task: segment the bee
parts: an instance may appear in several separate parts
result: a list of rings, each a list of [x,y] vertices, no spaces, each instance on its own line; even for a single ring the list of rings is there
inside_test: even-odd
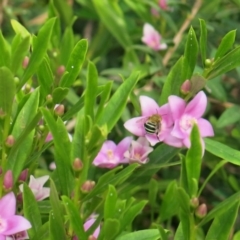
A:
[[[158,136],[158,135],[161,129],[161,124],[162,118],[159,114],[155,114],[151,116],[150,116],[144,124],[144,128],[146,132],[146,133],[151,134],[156,134],[157,138]]]

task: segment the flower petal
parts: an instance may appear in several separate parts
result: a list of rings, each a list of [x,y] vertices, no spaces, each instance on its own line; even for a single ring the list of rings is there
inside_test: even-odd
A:
[[[163,142],[168,145],[175,147],[180,148],[184,146],[183,143],[182,139],[178,138],[175,137],[166,131],[165,136]]]
[[[10,235],[15,234],[17,233],[28,229],[32,227],[31,226],[30,222],[26,219],[24,217],[15,215],[8,219],[7,220],[7,228],[4,232],[4,235]]]
[[[214,135],[214,133],[213,128],[210,122],[205,119],[201,118],[199,119],[198,120],[198,125],[201,137],[215,136]]]
[[[187,134],[181,130],[180,123],[180,121],[178,120],[176,120],[173,128],[171,132],[171,135],[177,138],[183,139],[189,135]]]
[[[41,189],[45,183],[46,183],[49,178],[49,176],[43,176],[38,178],[34,178],[34,177],[32,174],[30,177],[29,187],[32,188],[37,189]]]
[[[145,136],[146,138],[152,146],[153,146],[160,142],[156,134],[146,134]]]
[[[168,97],[168,100],[172,115],[173,119],[173,120],[180,119],[182,115],[184,112],[186,106],[186,102],[181,98],[177,96],[172,95]]]
[[[124,126],[128,131],[137,136],[145,136],[146,132],[144,126],[144,122],[146,121],[146,117],[136,117],[134,118],[133,118],[129,120],[124,123]]]
[[[122,159],[123,161],[124,155],[124,153],[128,150],[133,139],[132,137],[125,137],[122,141],[121,140],[117,146],[116,151],[115,149],[114,155],[118,156],[121,162]]]
[[[35,196],[35,197],[37,201],[40,201],[48,197],[49,197],[50,193],[50,188],[46,187],[44,187],[39,191],[38,191],[36,195]]]
[[[152,99],[152,98],[145,96],[140,96],[140,100],[141,110],[142,116],[152,116],[153,114],[157,114],[159,109],[159,107],[155,100]]]
[[[108,140],[104,142],[101,149],[100,148],[100,152],[106,153],[110,150],[115,151],[115,150],[117,146],[113,141],[109,140]]]
[[[204,113],[206,109],[207,103],[207,99],[206,94],[202,91],[200,91],[188,104],[186,107],[185,112],[192,116],[196,118],[200,118]]]
[[[11,192],[1,198],[0,201],[0,214],[2,218],[7,218],[12,216],[15,215],[16,207],[16,198],[13,192]]]

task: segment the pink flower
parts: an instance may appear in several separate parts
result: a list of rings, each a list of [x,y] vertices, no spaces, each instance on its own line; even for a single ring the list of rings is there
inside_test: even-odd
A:
[[[124,154],[128,149],[131,143],[132,139],[132,137],[126,137],[117,145],[112,141],[109,140],[104,142],[100,151],[96,157],[93,162],[93,165],[103,168],[113,168],[120,164],[124,163],[128,163],[128,161],[124,156]]]
[[[169,104],[166,104],[160,107],[158,105],[154,100],[149,97],[145,96],[140,96],[140,101],[142,116],[133,118],[127,121],[124,125],[127,130],[133,134],[137,136],[144,137],[149,141],[151,145],[155,145],[156,143],[164,141],[164,142],[168,139],[171,141],[173,137],[170,134],[172,129],[173,123],[172,115],[170,111]]]
[[[174,146],[178,147],[183,147],[184,146],[188,148],[190,147],[190,135],[193,125],[197,123],[200,133],[201,137],[214,136],[213,128],[209,121],[205,120],[206,119],[201,118],[204,113],[206,109],[207,103],[207,98],[204,92],[200,91],[188,104],[184,100],[177,96],[169,96],[168,100],[174,121],[174,126],[172,132],[171,130],[171,135],[176,138],[180,140],[181,142],[180,146],[179,146],[179,142],[176,146],[174,142],[168,142],[168,144]],[[201,144],[204,144],[203,140]],[[204,150],[204,145],[203,148]]]
[[[163,10],[168,10],[167,0],[159,0],[158,3],[159,7]]]
[[[9,236],[6,237],[6,240],[24,240],[29,239],[29,237],[27,231],[22,231],[13,235]]]
[[[50,193],[50,188],[46,187],[43,187],[43,186],[47,181],[49,178],[49,176],[43,176],[38,178],[34,178],[31,174],[30,179],[29,186],[33,193],[37,201],[40,201],[48,197],[49,197]],[[22,183],[19,187],[20,191],[23,192],[23,185]]]
[[[125,152],[124,155],[129,161],[131,163],[138,162],[136,163],[144,164],[148,162],[148,154],[153,151],[153,148],[149,147],[149,143],[146,138],[142,137],[139,137],[137,141],[132,141],[131,146],[128,151]]]
[[[16,198],[12,191],[0,199],[0,240],[5,240],[7,236],[16,234],[17,233],[28,229],[32,227],[31,226],[30,222],[23,217],[21,216],[15,215],[16,209]]]
[[[155,30],[153,26],[147,23],[145,23],[143,29],[143,35],[142,39],[141,39],[143,43],[144,43],[151,48],[156,51],[161,50],[163,50],[167,48],[167,45],[165,43],[161,43],[161,35]]]

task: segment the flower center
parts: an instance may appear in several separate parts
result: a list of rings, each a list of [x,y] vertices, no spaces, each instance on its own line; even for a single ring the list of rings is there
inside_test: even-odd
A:
[[[141,154],[139,153],[135,153],[134,155],[134,159],[139,160],[141,160]]]
[[[110,160],[114,158],[114,155],[112,150],[110,148],[108,151],[107,149],[107,154],[108,160]]]
[[[187,115],[185,115],[181,118],[180,122],[180,126],[182,130],[182,131],[186,132],[190,132],[193,126],[193,124],[197,122],[195,118],[191,116]]]

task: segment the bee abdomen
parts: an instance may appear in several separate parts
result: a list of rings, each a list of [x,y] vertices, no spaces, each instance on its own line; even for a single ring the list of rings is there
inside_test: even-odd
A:
[[[144,127],[147,133],[151,134],[156,133],[157,127],[155,123],[147,122],[145,124],[144,122]]]

